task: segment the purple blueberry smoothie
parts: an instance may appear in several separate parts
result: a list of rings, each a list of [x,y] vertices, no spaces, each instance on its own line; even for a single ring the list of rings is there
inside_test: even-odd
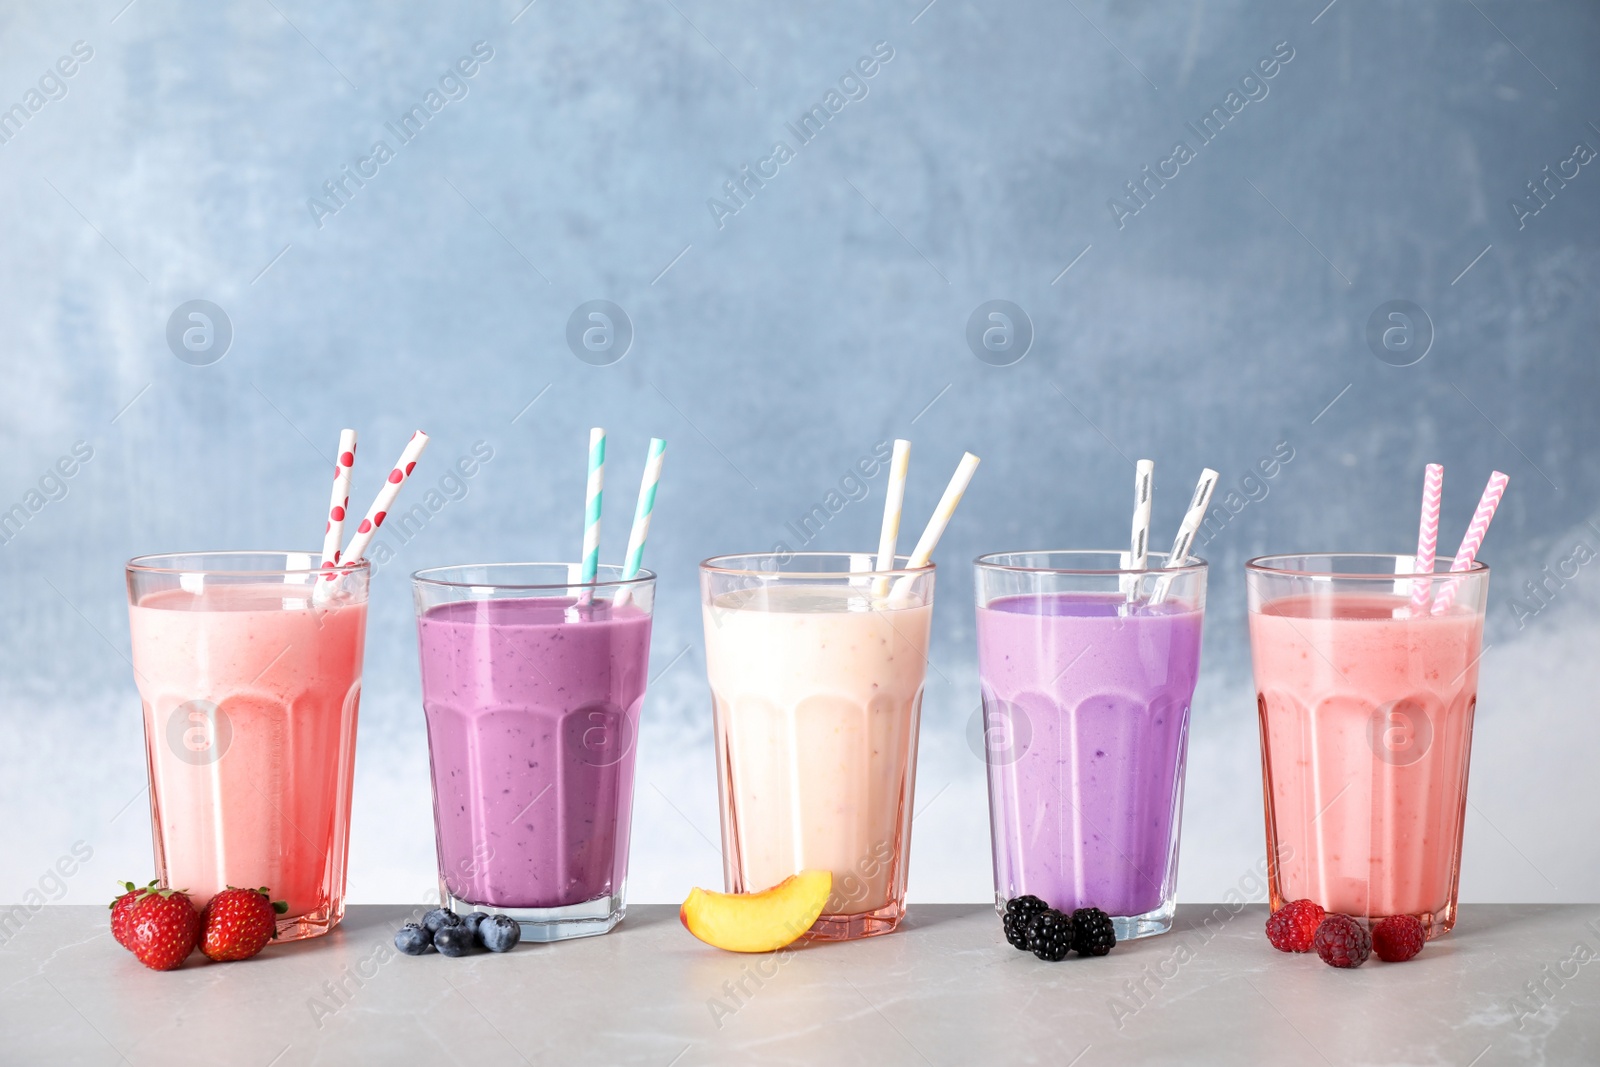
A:
[[[584,607],[563,596],[450,601],[427,609],[418,620],[423,700],[427,721],[441,878],[454,899],[491,910],[550,909],[614,899],[619,910],[626,875],[634,770],[634,748],[647,678],[651,618],[647,611],[601,598]]]
[[[1094,905],[1119,918],[1170,910],[1175,900],[1178,837],[1190,704],[1198,673],[1202,612],[1180,603],[1127,605],[1119,596],[1094,593],[1048,593],[1001,597],[978,609],[977,633],[986,730],[1005,743],[989,752],[989,788],[997,895],[1005,899],[1032,893],[1060,910]]]

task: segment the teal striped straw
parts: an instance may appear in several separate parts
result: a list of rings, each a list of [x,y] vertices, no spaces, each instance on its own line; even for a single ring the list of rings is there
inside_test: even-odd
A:
[[[586,508],[581,577],[582,584],[591,585],[597,580],[600,542],[606,435],[603,428],[591,428],[588,461],[588,473],[586,491]],[[582,600],[587,603],[592,595],[590,590],[585,590]]]
[[[648,534],[664,456],[665,440],[652,437],[650,444],[631,530],[623,575],[624,580],[636,578],[641,569],[643,552]]]

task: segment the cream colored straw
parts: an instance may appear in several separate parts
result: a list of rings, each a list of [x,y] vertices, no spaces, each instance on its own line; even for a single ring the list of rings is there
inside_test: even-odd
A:
[[[876,563],[876,569],[880,571],[893,570],[897,538],[902,516],[905,490],[908,473],[910,441],[897,438],[894,443]],[[888,578],[878,578],[874,584],[874,595],[880,597],[886,595],[888,588]]]
[[[927,566],[936,547],[979,464],[980,458],[969,452],[965,453],[914,548],[905,566],[905,570],[918,570]],[[906,598],[915,575],[905,575],[895,582],[890,600],[901,600]]]

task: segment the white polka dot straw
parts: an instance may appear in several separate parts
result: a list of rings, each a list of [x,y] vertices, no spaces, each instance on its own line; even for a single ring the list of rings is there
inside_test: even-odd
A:
[[[408,479],[428,443],[428,436],[418,429],[412,436],[359,526],[342,558],[342,562],[353,562],[362,558],[394,502],[402,486]]]
[[[322,568],[330,573],[326,576],[330,581],[334,576],[331,572],[340,559],[340,549],[344,524],[348,507],[357,437],[355,429],[346,428],[341,431],[336,459],[334,478],[322,552]]]

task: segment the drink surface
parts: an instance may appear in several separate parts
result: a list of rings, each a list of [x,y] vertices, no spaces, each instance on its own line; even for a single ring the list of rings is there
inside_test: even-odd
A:
[[[160,872],[168,886],[187,889],[198,908],[225,886],[270,888],[273,897],[290,904],[285,923],[311,915],[314,926],[331,925],[342,911],[350,802],[366,611],[365,600],[312,607],[307,585],[207,584],[198,592],[174,588],[149,594],[130,608],[133,660],[143,704]]]
[[[557,908],[620,893],[626,876],[636,742],[647,677],[651,618],[630,604],[617,608],[604,598],[580,607],[573,599],[529,597],[452,602],[431,608],[418,619],[422,682],[435,800],[435,823],[441,874],[450,892],[463,901],[508,908]]]
[[[978,609],[979,662],[985,709],[996,889],[1004,898],[1033,893],[1061,910],[1094,905],[1114,916],[1139,916],[1172,900],[1190,703],[1198,672],[1202,615],[1179,603],[1127,605],[1121,596],[1089,593],[1052,593],[1001,597]]]
[[[1453,922],[1482,626],[1482,615],[1459,608],[1443,615],[1411,617],[1404,596],[1343,594],[1327,597],[1290,597],[1268,602],[1249,619],[1267,784],[1269,847],[1278,853],[1273,882],[1274,901],[1309,897],[1326,908],[1358,916],[1417,915],[1436,932]]]
[[[919,601],[872,604],[867,586],[778,586],[726,593],[704,608],[708,674],[713,695],[723,823],[725,878],[729,892],[760,891],[803,869],[829,869],[834,874],[834,890],[823,915],[854,916],[902,908],[908,856],[916,745],[932,607]]]

